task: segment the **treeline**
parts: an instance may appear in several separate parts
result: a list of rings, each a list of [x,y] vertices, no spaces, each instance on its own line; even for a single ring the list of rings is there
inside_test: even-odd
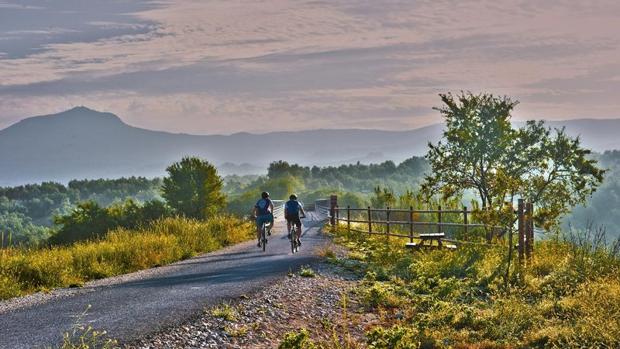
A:
[[[603,183],[588,201],[587,205],[581,205],[574,208],[571,214],[564,219],[564,229],[586,230],[591,228],[598,229],[603,228],[610,237],[620,237],[620,151],[614,150],[612,151],[607,151],[597,156],[600,166],[604,168],[608,171],[605,175],[605,179]]]
[[[200,220],[205,220],[221,213],[226,204],[226,197],[223,191],[223,181],[213,165],[202,159],[187,157],[169,166],[166,170],[168,175],[164,179],[126,178],[111,180],[92,180],[72,181],[66,186],[55,183],[47,183],[2,189],[2,202],[4,209],[0,221],[0,234],[7,237],[2,239],[2,246],[21,244],[32,245],[43,242],[48,245],[67,244],[84,240],[104,238],[108,232],[118,228],[130,229],[140,229],[158,220],[170,217],[182,217]],[[52,220],[52,227],[33,224],[35,218]],[[45,202],[44,209],[36,205]]]
[[[336,166],[320,167],[316,166],[308,167],[281,161],[271,163],[266,176],[255,177],[236,177],[225,179],[225,187],[230,197],[229,210],[237,214],[248,214],[252,206],[263,190],[269,191],[273,199],[285,199],[290,193],[297,193],[303,201],[308,202],[327,197],[331,194],[338,194],[341,205],[350,205],[355,207],[366,206],[373,200],[383,200],[383,194],[377,195],[376,191],[387,192],[399,201],[401,195],[413,196],[412,190],[418,188],[428,167],[426,160],[422,157],[412,157],[398,164],[388,161],[378,164],[363,164],[359,163]]]
[[[120,203],[128,199],[132,199],[139,203],[161,198],[161,179],[149,179],[142,177],[129,177],[131,178],[86,180],[74,180],[65,185],[59,183],[49,182],[12,187],[0,188],[0,233],[3,237],[2,245],[7,246],[10,240],[12,244],[25,244],[30,245],[46,240],[53,232],[54,217],[68,215],[80,203],[89,201],[99,206],[108,206],[114,203]]]

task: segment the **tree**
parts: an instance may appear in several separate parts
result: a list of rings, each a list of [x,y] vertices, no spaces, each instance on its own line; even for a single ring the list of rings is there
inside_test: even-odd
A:
[[[597,167],[597,162],[589,156],[590,151],[581,147],[579,138],[570,138],[562,128],[552,130],[544,125],[544,121],[528,121],[524,127],[514,128],[511,124],[511,112],[518,103],[507,97],[498,97],[491,94],[480,94],[462,93],[456,97],[451,94],[440,94],[444,107],[436,108],[445,119],[446,126],[442,140],[435,145],[429,143],[429,150],[426,156],[430,163],[432,174],[425,177],[423,189],[428,196],[439,192],[445,199],[461,194],[467,190],[473,190],[478,196],[483,211],[500,212],[506,203],[513,205],[518,198],[523,198],[535,203],[537,219],[548,227],[557,224],[559,218],[577,204],[585,202],[601,183],[605,171]]]
[[[168,173],[168,177],[164,178],[162,188],[164,197],[170,207],[174,209],[177,213],[188,217],[200,219],[205,219],[216,213],[226,206],[226,198],[222,191],[223,181],[217,173],[216,168],[208,162],[194,157],[185,157],[179,162],[173,164],[166,169]]]

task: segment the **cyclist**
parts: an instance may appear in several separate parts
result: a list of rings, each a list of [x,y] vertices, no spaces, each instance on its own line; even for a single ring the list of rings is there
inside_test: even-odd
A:
[[[258,243],[258,247],[261,247],[261,229],[263,224],[270,224],[272,227],[274,218],[273,215],[273,209],[274,211],[273,203],[268,192],[262,192],[261,199],[257,201],[256,205],[254,207],[254,215],[256,218],[257,233]]]
[[[298,202],[296,194],[291,194],[288,201],[286,203],[284,209],[285,216],[287,223],[288,235],[289,239],[293,238],[291,235],[291,228],[293,223],[297,226],[296,233],[296,238],[299,246],[301,246],[300,235],[301,237],[301,227],[302,223],[300,218],[305,218],[305,213],[302,204]],[[301,217],[299,216],[301,212]]]

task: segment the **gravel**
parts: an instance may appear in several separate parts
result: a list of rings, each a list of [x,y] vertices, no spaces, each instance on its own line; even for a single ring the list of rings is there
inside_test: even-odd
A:
[[[309,330],[313,339],[324,342],[333,341],[334,335],[340,342],[349,336],[363,343],[363,334],[367,315],[356,300],[356,296],[352,291],[359,281],[355,276],[335,265],[324,262],[316,262],[309,266],[315,273],[315,277],[301,277],[297,269],[254,294],[243,295],[236,299],[206,308],[202,314],[176,327],[164,329],[160,332],[125,345],[128,348],[144,349],[167,348],[276,348],[286,333],[304,328]],[[225,319],[219,310],[227,307],[232,310],[223,313],[229,315],[229,319]],[[343,307],[343,299],[347,304],[346,312]]]

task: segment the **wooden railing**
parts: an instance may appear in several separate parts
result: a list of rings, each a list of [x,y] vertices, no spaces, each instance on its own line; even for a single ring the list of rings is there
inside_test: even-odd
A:
[[[315,204],[315,210],[329,220],[332,226],[345,225],[348,232],[356,232],[366,234],[382,235],[388,238],[392,237],[409,239],[409,245],[415,245],[413,241],[428,237],[437,238],[440,245],[442,241],[457,244],[492,244],[507,237],[508,241],[512,241],[515,228],[511,226],[500,226],[490,225],[473,221],[473,212],[466,207],[459,210],[444,210],[439,206],[435,209],[419,210],[412,207],[408,209],[379,208],[365,207],[367,208],[337,207],[337,197],[333,196],[329,199],[317,200]],[[533,204],[519,200],[517,210],[514,211],[516,224],[518,257],[520,262],[530,259],[533,253],[534,239]],[[415,219],[421,215],[433,216],[433,220],[425,220]],[[511,251],[513,246],[509,243]]]

